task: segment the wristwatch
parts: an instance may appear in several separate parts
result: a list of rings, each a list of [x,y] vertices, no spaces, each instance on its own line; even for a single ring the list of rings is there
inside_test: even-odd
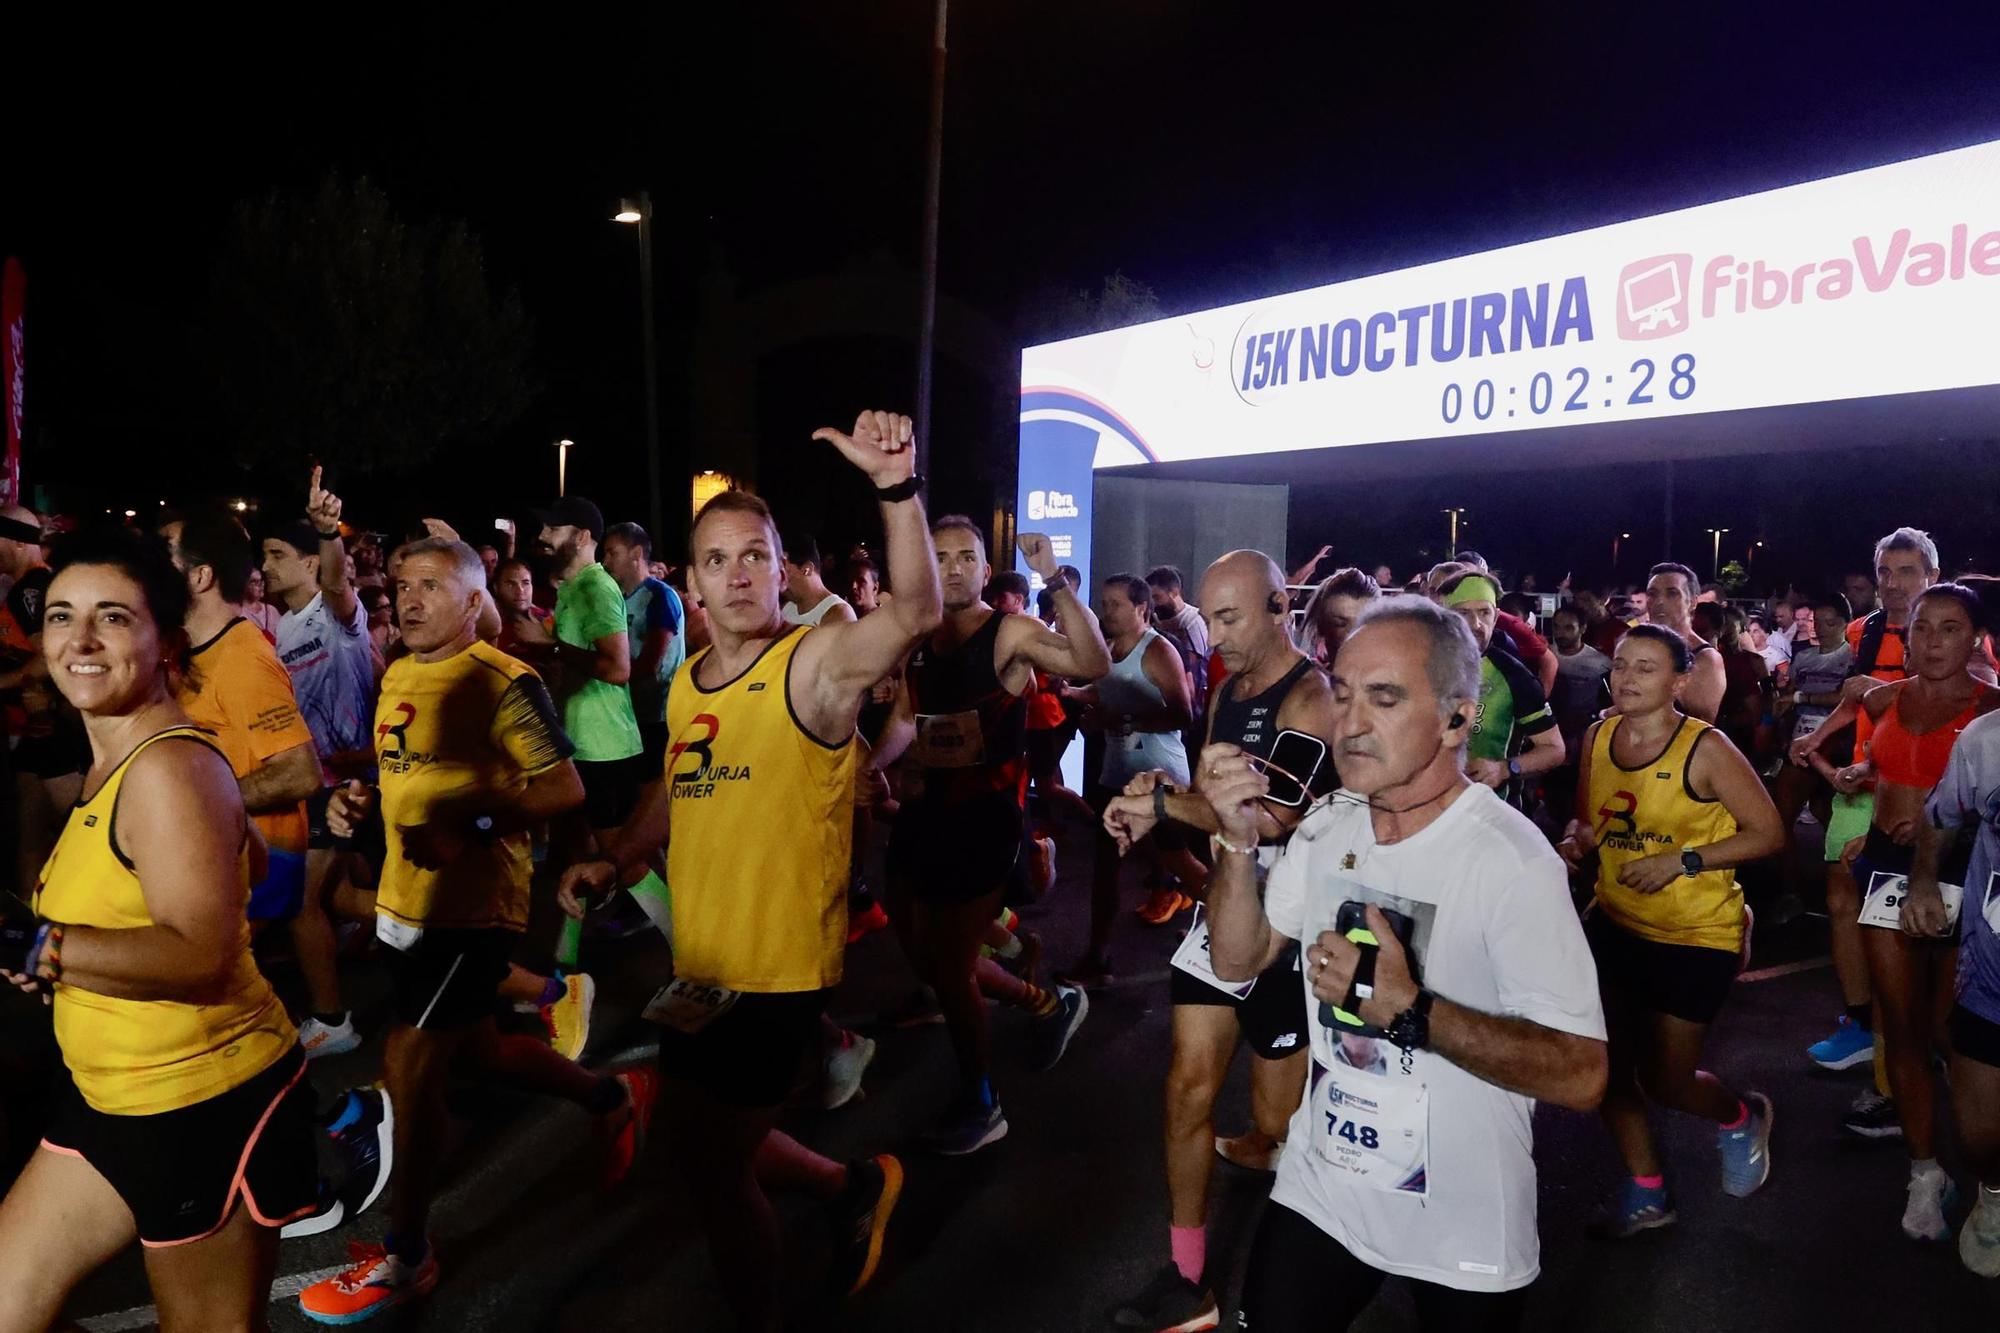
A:
[[[909,499],[919,494],[926,483],[926,477],[920,473],[913,473],[911,477],[902,482],[886,487],[878,487],[875,492],[878,500],[884,503],[894,503]]]
[[[1510,777],[1519,778],[1523,775],[1523,770],[1520,762],[1518,758],[1512,758],[1508,760],[1507,766]]]
[[[1386,1030],[1387,1039],[1404,1052],[1429,1048],[1429,1017],[1435,998],[1432,992],[1421,988],[1413,1004],[1395,1017]]]
[[[1696,877],[1704,872],[1705,864],[1700,852],[1692,848],[1686,848],[1681,853],[1681,863],[1684,876],[1690,878]]]
[[[1162,822],[1169,818],[1166,806],[1166,798],[1176,791],[1170,783],[1160,782],[1153,788],[1153,811],[1155,819]]]

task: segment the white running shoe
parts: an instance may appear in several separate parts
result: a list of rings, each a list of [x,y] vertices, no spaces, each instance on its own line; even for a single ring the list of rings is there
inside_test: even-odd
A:
[[[863,1074],[876,1053],[876,1043],[871,1039],[849,1032],[844,1032],[845,1044],[827,1054],[824,1060],[824,1076],[821,1105],[826,1110],[838,1109],[862,1095]]]
[[[1922,1242],[1939,1242],[1950,1239],[1951,1227],[1945,1216],[1946,1210],[1954,1200],[1955,1188],[1948,1175],[1940,1168],[1934,1166],[1927,1170],[1912,1170],[1907,1188],[1908,1198],[1901,1225],[1905,1235],[1912,1240]]]
[[[1959,1248],[1962,1261],[1967,1269],[1977,1275],[1988,1278],[2000,1277],[2000,1192],[1982,1187],[1978,1188],[1978,1200],[1960,1231]]]
[[[348,1053],[360,1047],[361,1039],[353,1024],[352,1015],[347,1013],[338,1027],[330,1027],[315,1017],[308,1016],[299,1026],[298,1032],[300,1044],[308,1060]]]

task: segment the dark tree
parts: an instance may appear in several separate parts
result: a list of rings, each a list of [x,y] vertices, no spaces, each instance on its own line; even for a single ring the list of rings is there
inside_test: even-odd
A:
[[[309,457],[354,473],[389,473],[415,467],[445,446],[486,441],[519,416],[539,391],[529,369],[532,327],[514,290],[496,290],[486,275],[481,244],[462,222],[405,220],[372,182],[329,176],[310,192],[275,193],[237,206],[210,284],[204,319],[204,352],[232,432],[233,453],[244,466],[299,466]]]

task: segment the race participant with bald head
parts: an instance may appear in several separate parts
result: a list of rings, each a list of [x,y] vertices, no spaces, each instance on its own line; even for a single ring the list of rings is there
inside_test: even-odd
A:
[[[823,427],[812,436],[833,445],[876,488],[896,598],[862,620],[811,627],[789,625],[781,613],[783,548],[768,506],[745,491],[723,492],[704,505],[690,532],[691,584],[710,614],[711,644],[685,663],[668,697],[669,781],[648,788],[631,820],[600,843],[603,859],[569,868],[558,895],[573,917],[665,845],[674,893],[674,977],[647,1009],[659,1028],[663,1107],[676,1164],[691,1189],[728,1302],[743,1333],[768,1333],[781,1327],[778,1227],[764,1184],[806,1190],[827,1204],[835,1231],[834,1291],[856,1292],[873,1277],[902,1181],[902,1166],[887,1154],[842,1165],[812,1152],[775,1128],[778,1112],[805,1066],[818,1062],[825,999],[842,974],[857,746],[854,727],[864,693],[940,622],[938,576],[922,507],[909,417],[864,411],[849,434]],[[784,836],[772,836],[773,817],[784,819]]]
[[[1060,577],[1046,536],[1023,532],[1017,543],[1030,566],[1055,592],[1061,633],[1028,616],[999,613],[981,597],[992,576],[981,531],[963,516],[945,516],[932,525],[931,538],[944,618],[909,657],[901,695],[872,761],[883,768],[907,752],[911,760],[888,857],[891,919],[918,974],[937,994],[957,1059],[959,1088],[940,1122],[925,1135],[927,1147],[951,1155],[971,1153],[1005,1136],[1009,1127],[990,1081],[990,1039],[981,986],[1034,1017],[1036,1068],[1056,1064],[1088,1011],[1088,997],[1074,985],[1047,990],[979,964],[981,942],[1000,909],[1007,887],[1023,872],[1024,806],[1027,779],[1027,698],[1037,671],[1089,680],[1106,675],[1112,660],[1095,618]],[[892,561],[892,611],[902,606],[904,584]]]
[[[1297,986],[1308,1009],[1312,1067],[1249,1259],[1237,1327],[1257,1333],[1318,1333],[1350,1327],[1391,1272],[1410,1280],[1421,1329],[1515,1329],[1539,1265],[1531,1113],[1536,1100],[1589,1111],[1605,1089],[1604,1023],[1592,963],[1559,860],[1535,825],[1462,773],[1461,749],[1477,709],[1480,652],[1462,618],[1422,598],[1392,598],[1365,612],[1338,655],[1334,675],[1336,755],[1343,788],[1303,818],[1260,891],[1254,865],[1273,779],[1234,746],[1212,745],[1200,759],[1202,791],[1215,813],[1218,866],[1210,882],[1211,962],[1223,981],[1256,977],[1296,942],[1305,946]],[[1344,1039],[1358,1034],[1388,1045],[1387,1073],[1370,1072]]]
[[[327,815],[334,834],[348,838],[379,812],[387,845],[377,897],[377,935],[390,968],[394,1017],[384,1054],[385,1083],[395,1110],[390,1229],[382,1245],[359,1247],[353,1266],[303,1291],[300,1310],[319,1323],[357,1323],[429,1293],[438,1281],[438,1263],[425,1229],[449,1135],[445,1093],[451,1072],[472,1072],[574,1102],[598,1118],[608,1184],[622,1178],[636,1153],[655,1099],[655,1079],[647,1069],[600,1077],[531,1037],[500,1034],[494,1018],[496,995],[528,917],[532,828],[583,803],[583,790],[551,698],[532,669],[477,639],[486,575],[477,553],[463,542],[431,537],[405,547],[395,575],[399,618],[407,651],[385,673],[375,721],[380,790],[352,780],[336,793]]]
[[[1538,681],[1517,658],[1494,642],[1500,590],[1490,575],[1473,570],[1449,578],[1437,591],[1440,602],[1464,619],[1481,650],[1481,686],[1466,753],[1468,776],[1502,793],[1511,804],[1524,805],[1533,784],[1524,780],[1560,767],[1566,751],[1556,718]]]
[[[1213,1283],[1204,1281],[1208,1192],[1213,1152],[1242,1167],[1273,1171],[1304,1086],[1307,1041],[1306,1012],[1298,990],[1297,948],[1285,950],[1249,987],[1222,985],[1198,962],[1208,926],[1198,921],[1170,974],[1173,1050],[1165,1092],[1165,1150],[1170,1202],[1169,1263],[1113,1317],[1121,1326],[1152,1329],[1213,1327],[1218,1308]],[[1200,583],[1200,598],[1211,642],[1230,673],[1212,698],[1204,739],[1268,761],[1280,733],[1297,730],[1330,746],[1335,736],[1332,693],[1326,675],[1290,641],[1290,606],[1280,569],[1261,552],[1238,550],[1212,563]],[[1165,819],[1207,835],[1219,831],[1214,809],[1201,791],[1154,772],[1140,775],[1106,808],[1105,827],[1126,850]],[[1258,1056],[1251,1068],[1252,1128],[1229,1140],[1214,1135],[1213,1110],[1240,1038]],[[1262,801],[1256,840],[1267,865],[1306,807]],[[1297,774],[1315,794],[1338,785],[1329,759],[1319,775]]]
[[[1694,631],[1691,620],[1692,609],[1701,587],[1698,577],[1687,566],[1665,561],[1651,569],[1645,596],[1645,622],[1669,629],[1686,641],[1694,656],[1686,687],[1676,702],[1679,710],[1711,725],[1717,721],[1727,684],[1725,665],[1718,649]]]

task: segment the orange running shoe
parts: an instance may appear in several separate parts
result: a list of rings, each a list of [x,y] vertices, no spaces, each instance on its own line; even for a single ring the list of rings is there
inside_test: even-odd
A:
[[[354,1263],[344,1271],[306,1288],[299,1296],[299,1308],[308,1318],[323,1324],[344,1325],[362,1322],[397,1306],[429,1294],[435,1288],[440,1274],[433,1247],[420,1264],[411,1265],[387,1251],[383,1245],[352,1242],[349,1248]]]
[[[1165,925],[1176,916],[1194,905],[1193,900],[1177,888],[1163,887],[1154,891],[1135,913],[1142,922],[1154,926]]]
[[[614,1077],[624,1086],[627,1096],[625,1104],[603,1117],[604,1148],[603,1185],[608,1189],[620,1183],[628,1174],[643,1149],[658,1096],[659,1080],[656,1071],[650,1067],[642,1066],[617,1073]]]

